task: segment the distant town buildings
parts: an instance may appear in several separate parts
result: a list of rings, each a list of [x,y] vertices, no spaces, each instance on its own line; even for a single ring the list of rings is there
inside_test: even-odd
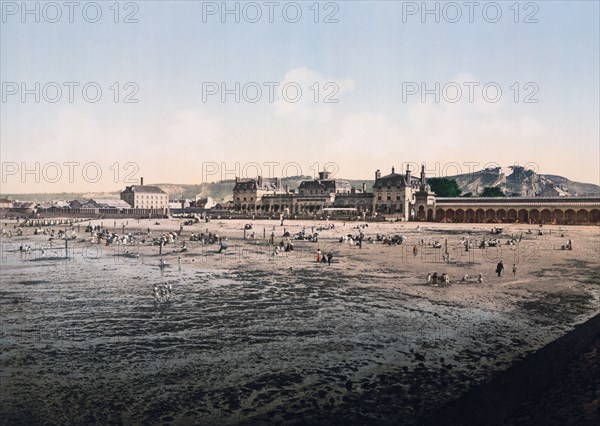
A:
[[[211,197],[203,197],[200,193],[195,200],[182,199],[169,201],[167,193],[157,186],[143,184],[128,186],[120,194],[120,199],[103,198],[83,199],[45,203],[0,199],[0,208],[4,213],[26,217],[44,216],[117,217],[157,217],[169,214],[204,214],[229,217],[253,217],[318,218],[339,216],[350,218],[471,223],[600,224],[600,197],[573,197],[549,181],[535,197],[461,197],[451,198],[437,197],[428,185],[424,164],[417,178],[409,168],[402,174],[391,168],[391,173],[384,175],[377,169],[372,192],[368,192],[366,182],[362,183],[360,188],[353,187],[348,180],[334,178],[326,171],[320,172],[316,179],[302,181],[296,190],[283,185],[281,178],[236,178],[233,190],[233,199],[215,204]]]

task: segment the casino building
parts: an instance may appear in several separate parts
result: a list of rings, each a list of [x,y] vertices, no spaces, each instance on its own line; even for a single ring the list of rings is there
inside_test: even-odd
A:
[[[340,214],[346,216],[383,217],[387,219],[465,223],[513,223],[550,224],[600,224],[600,197],[570,197],[559,191],[546,189],[536,197],[499,197],[495,198],[473,197],[442,198],[435,196],[427,182],[424,164],[419,176],[413,176],[410,169],[399,175],[393,166],[390,174],[382,176],[380,170],[376,170],[373,192],[367,192],[365,183],[361,189],[353,188],[346,179],[332,179],[328,172],[320,172],[318,179],[302,182],[297,191],[282,188],[279,177],[266,183],[263,178],[237,180],[234,190],[234,210],[250,213],[283,214],[287,216],[316,216]]]

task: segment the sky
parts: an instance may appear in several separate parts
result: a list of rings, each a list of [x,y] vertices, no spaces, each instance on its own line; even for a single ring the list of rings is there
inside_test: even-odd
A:
[[[145,183],[197,184],[236,177],[312,175],[325,168],[341,178],[372,179],[377,168],[385,173],[425,164],[429,176],[446,176],[496,166],[521,165],[541,173],[560,175],[576,181],[600,184],[599,1],[481,2],[404,2],[400,1],[270,2],[137,1],[133,2],[2,2],[0,51],[2,193],[115,191],[145,178]]]

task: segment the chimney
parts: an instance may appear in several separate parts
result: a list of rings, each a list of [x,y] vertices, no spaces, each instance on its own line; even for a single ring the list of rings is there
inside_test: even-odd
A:
[[[421,184],[424,185],[425,185],[426,181],[425,166],[426,165],[422,164],[421,173]]]
[[[263,180],[262,176],[258,176],[257,181],[257,183],[260,189],[261,188],[263,187]]]
[[[144,182],[143,177],[141,177],[140,180],[140,186],[143,186]]]
[[[282,189],[282,179],[279,177],[277,177],[276,180],[276,187],[278,190]]]
[[[391,173],[394,174],[395,172],[395,168],[396,167],[392,166]]]
[[[381,173],[379,169],[377,171],[376,169],[375,175],[375,179],[379,179],[381,177]]]
[[[364,181],[362,184],[362,192],[365,193],[366,193],[366,184]]]
[[[285,186],[285,192],[288,193],[289,193],[289,186],[287,183]]]

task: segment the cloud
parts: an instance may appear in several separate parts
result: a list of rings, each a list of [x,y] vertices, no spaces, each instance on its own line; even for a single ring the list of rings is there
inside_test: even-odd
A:
[[[531,161],[540,158],[540,149],[546,136],[546,128],[543,123],[528,115],[518,115],[510,105],[514,103],[506,95],[498,102],[492,104],[476,97],[474,102],[468,102],[468,96],[463,93],[463,101],[457,103],[441,102],[421,102],[420,96],[408,102],[399,117],[387,113],[364,111],[349,114],[340,121],[338,136],[327,148],[327,154],[352,162],[368,159],[371,164],[380,164],[383,168],[387,163],[435,161],[480,161],[485,162],[492,159],[503,164]],[[460,84],[464,81],[478,81],[474,76],[460,75],[453,80]]]
[[[343,79],[327,78],[316,71],[303,67],[289,70],[279,84],[274,104],[277,116],[285,117],[303,122],[314,121],[322,123],[330,121],[332,117],[332,105],[338,102],[341,96],[354,90],[355,85],[353,80],[347,78]]]

